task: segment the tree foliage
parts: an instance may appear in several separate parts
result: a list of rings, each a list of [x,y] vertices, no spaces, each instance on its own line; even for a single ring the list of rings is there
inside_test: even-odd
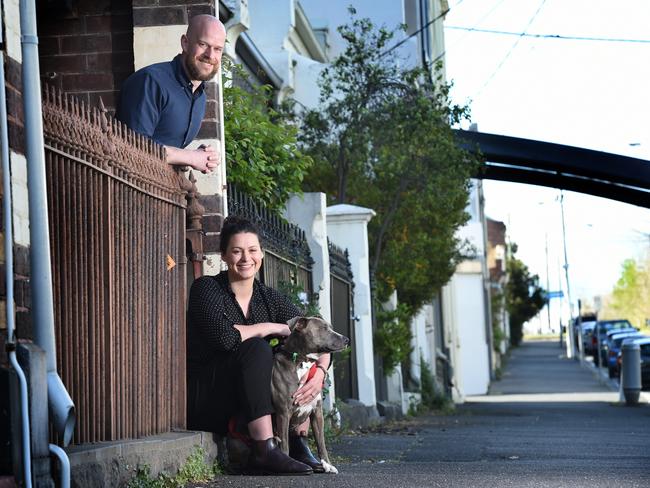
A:
[[[650,318],[650,260],[643,262],[638,262],[632,259],[628,259],[623,262],[620,276],[612,292],[611,302],[600,316],[602,319],[612,318],[610,319],[626,318],[635,326],[639,328],[646,326],[646,319]]]
[[[301,193],[302,178],[313,161],[298,148],[297,128],[281,111],[272,107],[270,102],[272,93],[268,86],[245,89],[232,83],[232,78],[224,88],[223,99],[226,148],[228,180],[253,198],[276,210],[281,209],[292,194]],[[236,76],[245,77],[240,70]],[[232,70],[239,69],[233,65]]]
[[[412,350],[411,342],[412,336],[410,325],[410,318],[412,313],[408,306],[402,303],[397,305],[396,309],[391,311],[383,310],[379,306],[377,313],[377,329],[374,335],[374,352],[382,358],[384,371],[385,375],[390,375],[398,365],[406,361],[409,357]]]
[[[351,23],[338,29],[345,42],[345,49],[322,74],[320,106],[304,114],[301,140],[307,153],[313,157],[314,164],[305,180],[306,189],[327,192],[337,203],[349,203],[371,208],[377,213],[368,226],[371,258],[370,267],[376,281],[379,300],[385,300],[393,290],[397,290],[399,299],[414,313],[446,283],[464,254],[462,244],[456,237],[456,230],[467,221],[466,209],[470,184],[469,177],[476,172],[479,163],[473,155],[458,148],[450,126],[468,116],[467,108],[450,104],[448,100],[449,87],[440,77],[428,82],[429,75],[419,68],[404,68],[404,62],[393,55],[383,56],[396,32],[376,27],[368,20],[353,16]]]
[[[517,250],[516,244],[512,244],[510,250],[510,256],[507,261],[506,269],[507,273],[507,283],[505,289],[506,306],[509,314],[510,326],[510,340],[512,345],[519,345],[523,336],[523,324],[537,315],[547,303],[546,291],[539,284],[539,276],[531,274],[527,266],[520,260],[514,256]]]

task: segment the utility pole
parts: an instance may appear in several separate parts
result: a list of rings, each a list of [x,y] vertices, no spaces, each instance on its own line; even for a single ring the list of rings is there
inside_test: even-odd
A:
[[[563,190],[560,193],[560,203],[562,223],[563,244],[564,258],[564,265],[567,293],[567,297],[569,304],[570,317],[567,326],[567,335],[566,339],[567,355],[568,358],[573,358],[574,354],[573,320],[573,306],[570,289],[569,274],[568,270],[569,266],[568,261],[568,257],[566,243],[566,231],[564,210],[563,201]]]
[[[550,281],[549,272],[548,249],[548,232],[545,232],[545,247],[546,269],[546,287],[547,293],[550,292]],[[549,334],[551,331],[551,317],[550,298],[547,303],[547,310],[548,326]]]

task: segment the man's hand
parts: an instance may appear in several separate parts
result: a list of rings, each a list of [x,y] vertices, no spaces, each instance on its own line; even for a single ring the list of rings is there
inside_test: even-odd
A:
[[[219,150],[209,145],[202,145],[195,149],[182,149],[169,146],[165,146],[166,152],[166,162],[172,165],[188,166],[204,173],[211,172],[218,166],[220,158]]]

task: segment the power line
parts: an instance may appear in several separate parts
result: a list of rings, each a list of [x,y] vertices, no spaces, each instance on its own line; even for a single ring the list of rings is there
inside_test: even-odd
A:
[[[436,58],[432,60],[430,64],[432,65],[445,56],[447,52],[460,42],[468,33],[473,31],[477,31],[476,27],[479,25],[495,11],[505,0],[500,0],[482,17],[476,22],[472,28],[464,28],[468,31],[451,46],[442,51]],[[454,5],[454,8],[463,1],[464,0],[460,0],[458,4]],[[461,28],[457,28],[460,30]]]
[[[499,71],[505,63],[519,43],[523,37],[527,30],[532,24],[544,5],[546,0],[542,0],[540,4],[535,12],[529,20],[526,26],[520,36],[515,41],[499,64],[486,81],[476,93],[475,97],[479,95],[482,91],[491,81],[494,77]]]
[[[637,43],[650,43],[650,39],[602,38],[604,37],[574,36],[570,36],[555,34],[534,34],[523,32],[504,31],[488,29],[481,29],[472,27],[452,26],[445,26],[445,29],[460,30],[471,32],[484,33],[513,36],[535,38],[546,39],[573,40],[599,42]]]

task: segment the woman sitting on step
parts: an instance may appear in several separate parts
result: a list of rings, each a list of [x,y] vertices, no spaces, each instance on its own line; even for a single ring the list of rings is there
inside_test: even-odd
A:
[[[188,429],[226,434],[229,419],[237,413],[245,417],[252,442],[252,449],[247,471],[266,474],[307,474],[324,471],[322,465],[310,452],[306,439],[308,423],[302,425],[290,436],[289,456],[283,453],[274,440],[272,423],[271,380],[273,357],[267,338],[274,336],[287,337],[290,331],[286,321],[303,314],[287,297],[259,282],[255,277],[262,264],[263,254],[258,231],[250,221],[235,217],[228,217],[224,221],[220,237],[221,257],[228,269],[215,276],[203,276],[192,284],[189,299],[187,341],[188,389]],[[295,402],[300,405],[309,403],[322,389],[325,369],[329,366],[330,354],[325,354],[318,360],[322,367],[295,392]]]

